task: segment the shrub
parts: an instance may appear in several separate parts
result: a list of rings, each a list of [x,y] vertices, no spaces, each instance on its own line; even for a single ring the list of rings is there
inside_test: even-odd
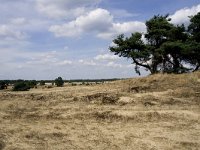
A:
[[[73,86],[77,86],[77,84],[75,83],[70,84]]]
[[[34,88],[37,84],[37,81],[35,80],[30,80],[32,81],[27,81],[27,83],[26,83],[30,88]]]
[[[7,88],[7,86],[6,82],[2,81],[0,81],[0,90],[2,90]]]
[[[23,81],[22,82],[18,82],[14,84],[13,91],[27,91],[31,88],[30,87],[27,82]]]
[[[59,77],[55,79],[55,85],[58,87],[62,87],[64,84],[64,82],[62,78],[60,77]]]
[[[49,89],[50,88],[54,88],[50,85],[48,85],[47,88]]]
[[[45,85],[45,81],[41,80],[43,81],[40,81],[40,85],[43,86]]]
[[[85,85],[88,86],[91,84],[87,82]]]

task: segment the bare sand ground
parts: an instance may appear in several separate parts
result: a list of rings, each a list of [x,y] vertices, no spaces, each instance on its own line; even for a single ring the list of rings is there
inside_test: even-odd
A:
[[[107,149],[120,150],[162,150],[160,149],[169,150],[173,149],[190,150],[188,149],[196,150],[200,149],[200,72],[195,73],[180,75],[155,75],[143,78],[124,80],[98,85],[82,86],[84,85],[73,86],[67,85],[61,88],[55,87],[50,89],[39,87],[26,92],[0,91],[0,149],[11,150],[56,150],[77,149],[88,150],[92,149],[99,150]]]

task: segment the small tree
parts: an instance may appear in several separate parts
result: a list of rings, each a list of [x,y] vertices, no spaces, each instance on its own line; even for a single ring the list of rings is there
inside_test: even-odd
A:
[[[62,78],[60,77],[59,77],[55,79],[55,85],[58,87],[62,87],[64,84],[64,82]]]
[[[7,85],[5,81],[0,81],[0,90],[6,89],[7,87]]]
[[[27,91],[31,88],[30,87],[27,83],[28,82],[22,81],[21,82],[17,82],[14,84],[13,91]]]
[[[33,88],[37,85],[37,81],[35,80],[29,80],[31,81],[27,81],[28,86],[31,88]]]
[[[184,25],[175,25],[170,22],[171,19],[167,16],[169,15],[161,16],[159,15],[155,16],[146,22],[147,31],[144,35],[146,40],[145,43],[142,39],[142,33],[137,33],[139,32],[134,33],[129,37],[125,37],[123,34],[118,36],[118,37],[112,41],[116,45],[109,47],[110,51],[117,55],[131,59],[135,66],[135,70],[140,76],[140,68],[142,67],[151,72],[151,74],[160,72],[167,73],[181,73],[195,71],[200,69],[200,43],[199,45],[200,39],[200,12],[196,15],[191,17],[190,24],[187,32]]]
[[[45,81],[43,80],[41,80],[40,83],[41,86],[44,86],[45,85]]]

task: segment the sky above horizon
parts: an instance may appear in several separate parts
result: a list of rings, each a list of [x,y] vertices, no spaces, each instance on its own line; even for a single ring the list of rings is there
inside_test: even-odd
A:
[[[128,36],[130,33],[137,32],[145,33],[146,30],[145,21],[158,14],[164,15],[169,14],[172,19],[171,23],[178,24],[184,23],[186,27],[189,22],[188,16],[192,16],[200,12],[200,0],[148,0],[128,0],[124,1],[120,0],[0,0],[0,59],[0,79],[54,79],[60,76],[66,79],[92,79],[115,78],[126,78],[139,76],[135,72],[130,60],[116,56],[109,52],[109,46],[113,45],[112,40],[118,35],[123,33]],[[144,69],[142,75],[149,74]]]

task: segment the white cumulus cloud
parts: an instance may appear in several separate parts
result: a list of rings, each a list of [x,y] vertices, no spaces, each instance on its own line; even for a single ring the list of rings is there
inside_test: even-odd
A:
[[[80,61],[79,59],[79,63],[83,65],[92,66],[96,66],[97,64],[92,60],[85,60],[81,59]]]
[[[112,62],[107,62],[109,63],[105,66],[109,67],[118,68],[122,68],[123,66],[123,65]]]
[[[115,60],[119,59],[119,57],[115,55],[107,54],[101,54],[103,55],[98,55],[93,59],[98,60]]]
[[[71,65],[72,63],[72,61],[66,60],[62,61],[61,61],[56,64],[60,66]]]
[[[197,14],[199,11],[200,13],[200,4],[196,6],[194,6],[190,8],[187,7],[176,11],[173,15],[172,15],[168,17],[172,19],[171,22],[175,24],[186,24],[186,25],[188,24],[190,19],[189,16],[193,16]]]
[[[17,18],[15,18],[11,19],[11,24],[16,25],[23,25],[28,22],[27,21],[25,18],[21,17]]]
[[[80,15],[84,13],[91,7],[92,7],[97,4],[100,0],[37,0],[37,7],[38,11],[48,16],[48,17],[55,18],[56,18],[75,17]]]
[[[101,9],[100,8],[95,10],[94,10],[89,13],[86,15],[79,16],[76,20],[72,21],[62,25],[55,25],[50,27],[49,31],[53,32],[58,37],[73,37],[78,36],[84,32],[96,31],[98,32],[107,30],[108,28],[112,26],[112,21],[113,19],[109,12],[107,10]]]
[[[102,32],[98,33],[98,35],[97,36],[104,39],[109,39],[120,34],[124,34],[138,32],[144,32],[146,31],[146,27],[145,23],[137,21],[129,21],[131,22],[117,23],[112,23],[112,28],[111,28],[106,32]]]
[[[20,40],[25,39],[27,36],[24,32],[17,30],[14,29],[8,25],[0,25],[0,38],[4,40],[11,40],[15,39]]]
[[[78,17],[74,20],[70,22],[60,25],[54,25],[49,28],[49,32],[50,31],[54,33],[56,37],[75,37],[79,36],[84,33],[96,33],[96,36],[100,38],[107,39],[111,38],[116,35],[124,33],[124,34],[134,32],[143,32],[146,30],[146,26],[143,22],[135,21],[120,23],[116,23],[114,22],[114,18],[110,13],[109,11],[104,9],[98,8],[84,15]]]

